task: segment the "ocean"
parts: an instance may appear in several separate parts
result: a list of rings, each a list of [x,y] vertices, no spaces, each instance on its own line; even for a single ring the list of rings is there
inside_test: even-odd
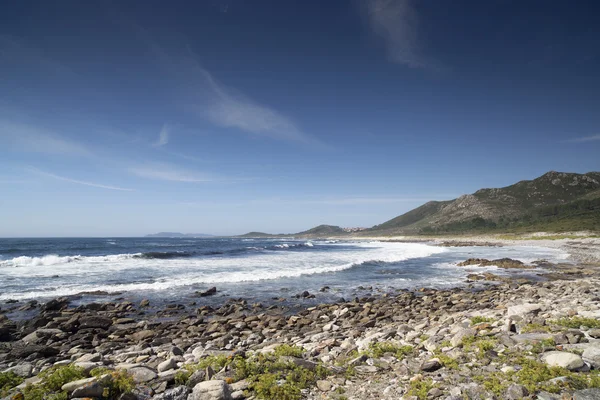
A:
[[[465,279],[468,273],[490,271],[499,274],[536,275],[540,270],[502,270],[495,267],[456,267],[457,263],[471,257],[492,258],[510,257],[526,262],[542,259],[554,262],[568,262],[568,255],[557,249],[528,246],[482,247],[441,247],[428,243],[400,243],[396,242],[271,239],[207,238],[40,238],[36,239],[0,239],[0,302],[37,300],[42,301],[62,296],[74,296],[78,302],[108,301],[115,298],[137,301],[146,297],[156,304],[195,301],[199,304],[216,304],[230,298],[243,298],[253,302],[318,303],[393,292],[398,290],[425,287],[441,288],[465,285]],[[218,289],[217,295],[199,298],[196,293],[214,286]],[[296,295],[305,291],[315,295],[315,299],[297,299]]]

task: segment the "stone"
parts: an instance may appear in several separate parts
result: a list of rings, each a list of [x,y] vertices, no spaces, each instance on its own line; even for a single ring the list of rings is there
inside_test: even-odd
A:
[[[589,336],[596,339],[600,339],[600,329],[592,329],[587,332]]]
[[[173,388],[169,389],[162,393],[154,396],[151,400],[187,400],[188,396],[190,393],[190,389],[186,386],[180,386]]]
[[[463,329],[459,330],[451,339],[450,342],[453,347],[456,347],[462,344],[463,339],[464,339],[471,336],[475,336],[477,332],[476,330],[467,328],[468,329]]]
[[[198,296],[203,297],[211,296],[216,294],[217,292],[217,288],[215,287],[211,287],[211,288],[205,291],[202,291],[196,292]]]
[[[425,372],[433,372],[441,368],[442,368],[442,364],[438,358],[434,358],[426,361],[422,364],[420,369]]]
[[[583,359],[596,369],[600,369],[600,345],[593,345],[589,344],[591,345],[586,346],[582,354]]]
[[[525,398],[529,394],[527,390],[524,386],[517,384],[511,384],[507,389],[504,398],[508,400],[519,400]]]
[[[157,378],[157,373],[148,367],[138,366],[139,367],[134,367],[128,370],[131,374],[135,383],[145,383]]]
[[[540,311],[542,307],[538,304],[524,303],[525,304],[516,305],[508,307],[507,314],[509,317],[514,316],[521,316],[532,313],[536,313]]]
[[[66,383],[61,388],[61,390],[71,393],[72,392],[76,389],[83,386],[97,381],[97,378],[93,377],[91,378],[82,379]]]
[[[93,353],[95,354],[86,354],[78,358],[75,362],[81,363],[88,362],[96,362],[101,361],[102,357],[102,355],[98,353]]]
[[[157,368],[158,372],[162,372],[167,371],[173,369],[178,366],[177,365],[177,361],[175,359],[171,358],[158,364]]]
[[[79,321],[79,329],[89,329],[94,328],[107,330],[112,324],[112,320],[108,318],[97,316],[88,316],[86,317],[82,317]]]
[[[573,400],[600,400],[600,389],[598,388],[594,388],[590,389],[586,389],[577,391],[573,394]]]
[[[197,384],[206,380],[206,371],[202,369],[195,371],[188,379],[187,385],[191,388],[195,387]]]
[[[91,382],[77,388],[72,392],[71,398],[99,398],[103,396],[104,390],[104,386],[100,382],[94,381],[96,382]]]
[[[213,380],[199,383],[193,389],[192,394],[189,395],[188,400],[232,400],[230,389],[226,382],[222,380]]]
[[[542,354],[542,360],[550,366],[556,366],[565,368],[571,370],[575,370],[584,366],[584,362],[581,356],[572,353],[557,351],[552,351]]]
[[[135,341],[141,341],[154,337],[156,334],[156,332],[152,330],[141,330],[141,331],[133,333],[130,337]]]
[[[21,363],[8,369],[3,372],[12,372],[19,376],[24,378],[28,378],[32,376],[33,367],[32,364],[28,363]]]
[[[318,380],[316,383],[318,389],[322,391],[323,392],[327,392],[331,390],[332,385],[330,381],[324,380]]]
[[[150,303],[149,299],[145,299],[141,300],[141,301],[139,306],[142,307],[147,307],[151,304]]]

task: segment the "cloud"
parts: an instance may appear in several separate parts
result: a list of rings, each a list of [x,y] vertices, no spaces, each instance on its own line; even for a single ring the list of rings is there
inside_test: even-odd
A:
[[[206,69],[202,67],[196,55],[188,48],[186,52],[175,53],[167,51],[151,39],[147,31],[137,25],[136,31],[157,57],[158,62],[165,70],[172,80],[176,95],[186,108],[191,110],[216,125],[225,128],[235,128],[251,134],[268,137],[275,139],[309,143],[319,143],[316,139],[307,134],[290,118],[271,107],[261,104],[240,92],[221,83]]]
[[[87,156],[91,154],[87,148],[79,144],[63,138],[53,132],[30,125],[9,121],[4,119],[0,119],[0,141],[4,138],[8,141],[8,145],[22,151],[53,154],[63,154],[83,156]]]
[[[180,182],[187,182],[194,183],[215,181],[216,179],[210,175],[184,169],[167,164],[161,163],[151,163],[153,164],[148,164],[131,167],[129,168],[129,172],[139,177],[147,179]]]
[[[405,65],[412,68],[429,68],[432,66],[431,61],[425,59],[420,50],[418,32],[418,16],[413,6],[413,0],[365,0],[366,11],[369,24],[374,33],[382,38],[385,42],[390,59],[394,62]]]
[[[30,167],[26,169],[30,170],[29,171],[38,175],[48,177],[54,179],[87,186],[105,189],[111,190],[124,191],[133,191],[133,189],[106,185],[92,182],[84,181],[73,179],[66,177],[60,176],[55,174],[40,170],[34,167]]]
[[[160,132],[158,140],[152,146],[159,147],[166,145],[169,141],[171,128],[166,124],[164,124]]]
[[[590,136],[582,137],[566,140],[566,142],[577,143],[582,143],[596,141],[600,141],[600,134],[598,135],[594,135]]]

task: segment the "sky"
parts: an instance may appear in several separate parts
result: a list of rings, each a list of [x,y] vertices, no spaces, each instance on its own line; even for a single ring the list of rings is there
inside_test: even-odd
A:
[[[413,0],[248,1],[244,0],[89,2],[63,0],[59,2],[25,1],[3,3],[0,16],[0,237],[45,236],[135,236],[162,231],[227,235],[258,231],[273,233],[299,232],[320,224],[371,227],[431,200],[448,200],[484,187],[502,187],[552,170],[583,173],[600,169],[600,5],[597,1]]]

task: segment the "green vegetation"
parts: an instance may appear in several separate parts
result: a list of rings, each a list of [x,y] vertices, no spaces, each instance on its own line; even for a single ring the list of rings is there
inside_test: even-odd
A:
[[[27,385],[23,391],[24,398],[28,400],[68,400],[68,394],[60,389],[66,383],[85,378],[84,369],[73,365],[62,366],[52,367],[40,373],[38,376],[42,382],[34,385]]]
[[[476,325],[480,323],[490,323],[495,322],[495,319],[494,318],[479,316],[475,316],[471,318],[471,325]]]
[[[214,371],[219,371],[231,363],[233,359],[224,355],[217,356],[209,356],[201,360],[195,364],[188,364],[184,366],[182,370],[178,371],[175,376],[176,383],[182,385],[186,384],[190,376],[195,372],[199,370],[204,370],[210,367]]]
[[[524,326],[520,329],[520,333],[532,333],[537,332],[535,333],[547,332],[551,332],[551,330],[549,326],[543,325],[536,323],[531,323]]]
[[[423,400],[427,399],[428,392],[436,386],[431,379],[417,379],[409,383],[406,394],[408,396],[416,396],[419,400]]]
[[[394,343],[390,342],[371,342],[367,350],[362,353],[368,356],[368,357],[379,358],[386,354],[390,354],[400,360],[404,359],[408,355],[414,351],[413,347],[408,345],[400,346]]]
[[[538,231],[556,232],[579,231],[583,230],[600,231],[600,173],[596,172],[585,174],[567,174],[551,172],[531,181],[522,181],[507,187],[495,189],[482,189],[471,195],[468,200],[469,208],[473,212],[464,214],[462,204],[464,198],[440,202],[430,202],[370,229],[365,233],[387,235],[413,233],[430,235],[441,234],[490,233],[522,233]]]
[[[129,393],[135,388],[135,383],[131,374],[124,370],[112,370],[107,368],[100,367],[93,369],[90,373],[90,375],[96,377],[100,377],[104,375],[108,375],[110,379],[106,379],[106,386],[104,390],[104,398],[110,399],[117,398],[120,394]]]
[[[13,372],[7,372],[5,373],[0,373],[0,397],[5,397],[9,390],[21,384],[25,380]]]
[[[276,357],[285,356],[290,356],[299,358],[303,356],[304,351],[301,347],[293,345],[283,344],[274,349],[274,353]]]
[[[600,328],[600,320],[595,319],[591,318],[587,318],[578,316],[569,317],[561,318],[557,320],[550,321],[550,323],[561,326],[569,328],[579,329],[581,326],[585,326],[589,328]]]
[[[544,339],[533,344],[532,351],[532,352],[537,353],[542,353],[547,349],[554,349],[556,346],[556,342],[552,339]]]

